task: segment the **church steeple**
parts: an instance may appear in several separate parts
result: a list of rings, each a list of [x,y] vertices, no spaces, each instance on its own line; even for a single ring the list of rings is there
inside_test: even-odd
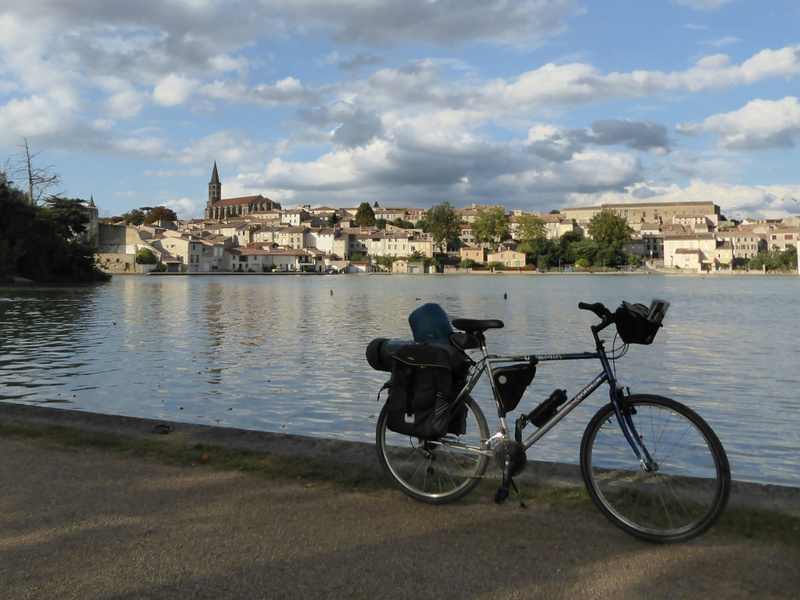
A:
[[[213,203],[222,199],[222,186],[219,179],[216,161],[214,163],[211,179],[208,190],[208,201],[207,206],[210,207]]]

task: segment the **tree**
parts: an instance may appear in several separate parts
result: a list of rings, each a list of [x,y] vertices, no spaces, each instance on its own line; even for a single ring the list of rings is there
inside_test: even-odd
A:
[[[581,266],[588,266],[594,264],[599,250],[599,245],[595,239],[583,238],[581,240],[573,243],[570,247],[575,263]]]
[[[150,224],[162,221],[177,221],[178,219],[177,214],[172,210],[162,206],[158,206],[151,210],[144,219],[143,224]]]
[[[98,269],[95,263],[96,250],[92,241],[86,238],[88,216],[81,200],[56,197],[47,198],[44,206],[31,205],[26,194],[6,183],[5,178],[0,178],[0,214],[4,215],[0,222],[0,279],[7,279],[14,274],[34,281],[51,282],[79,282],[107,280],[109,276]]]
[[[558,256],[561,264],[565,265],[574,263],[576,259],[573,249],[573,245],[585,239],[580,233],[574,231],[570,231],[560,235],[557,242],[558,248]]]
[[[454,244],[460,238],[460,221],[453,208],[447,201],[441,204],[432,206],[426,213],[425,224],[425,231],[433,237],[434,245],[442,252],[446,251],[447,247]]]
[[[7,161],[4,176],[9,175],[11,179],[21,179],[27,182],[27,200],[32,205],[39,205],[48,189],[61,185],[61,178],[58,174],[53,172],[53,166],[41,167],[34,166],[34,160],[42,151],[32,153],[28,143],[27,138],[23,137],[23,143],[20,147],[22,151],[17,155],[15,160]]]
[[[133,209],[125,213],[121,217],[122,221],[127,225],[131,225],[136,226],[140,225],[144,222],[145,216],[144,212],[140,209]]]
[[[424,255],[418,251],[415,251],[405,259],[410,263],[413,262],[421,262],[427,267],[432,265],[438,268],[440,266],[438,261],[434,258],[429,257]]]
[[[545,270],[558,263],[558,250],[555,242],[544,237],[539,237],[522,247],[526,247],[527,263],[536,265],[540,269]]]
[[[592,217],[588,224],[587,230],[598,245],[598,252],[595,258],[595,264],[599,266],[601,262],[605,266],[614,266],[618,264],[624,264],[626,258],[622,248],[631,241],[631,235],[633,231],[628,225],[625,219],[617,216],[609,210],[605,209]]]
[[[494,207],[482,211],[477,215],[473,224],[473,230],[476,240],[481,243],[490,245],[493,250],[496,250],[500,243],[510,238],[509,231],[508,218],[502,207]]]
[[[358,207],[354,221],[354,224],[359,227],[375,227],[376,221],[374,211],[368,202],[362,202]]]
[[[524,214],[518,219],[517,237],[521,243],[531,244],[536,239],[547,237],[546,225],[545,221],[539,216],[532,214]]]
[[[414,229],[415,227],[414,223],[398,218],[390,223],[394,226],[405,229]]]
[[[57,234],[65,239],[71,239],[77,237],[83,236],[87,233],[88,217],[86,213],[83,209],[82,202],[77,199],[67,199],[55,196],[45,201],[45,205],[39,210],[40,216],[44,215],[49,217],[55,225]]]
[[[619,217],[609,210],[604,209],[592,217],[589,221],[587,229],[592,238],[601,245],[607,246],[614,250],[620,250],[631,241],[631,237],[633,230],[628,226],[627,222],[624,218]]]
[[[135,252],[135,260],[137,264],[158,264],[158,258],[152,250],[148,248],[141,248]]]
[[[788,270],[797,271],[797,253],[794,247],[790,247],[784,251],[774,250],[763,250],[750,260],[747,265],[750,270],[763,270],[767,271],[774,270]]]
[[[396,259],[395,257],[386,255],[377,256],[373,257],[374,262],[383,267],[388,271],[392,271],[392,266]]]

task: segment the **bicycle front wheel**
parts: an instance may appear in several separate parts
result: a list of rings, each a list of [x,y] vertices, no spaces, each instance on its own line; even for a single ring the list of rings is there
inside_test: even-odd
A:
[[[466,426],[461,435],[448,434],[437,440],[425,440],[395,433],[387,429],[388,412],[385,405],[379,416],[376,434],[377,449],[381,464],[395,486],[404,493],[418,501],[433,504],[445,504],[460,499],[477,486],[487,467],[487,456],[481,452],[489,436],[486,420],[480,408],[472,398],[466,400]]]
[[[650,395],[632,395],[623,400],[623,415],[631,424],[652,461],[640,462],[623,434],[613,405],[609,404],[598,411],[586,428],[581,444],[580,465],[585,484],[592,499],[598,507],[614,524],[630,534],[645,540],[664,543],[685,541],[702,533],[712,526],[723,512],[730,493],[730,468],[723,446],[708,424],[691,409],[669,398]]]

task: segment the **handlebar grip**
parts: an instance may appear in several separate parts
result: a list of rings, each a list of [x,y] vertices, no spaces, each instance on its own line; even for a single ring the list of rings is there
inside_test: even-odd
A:
[[[602,319],[607,319],[611,317],[611,313],[601,302],[592,303],[578,302],[578,308],[582,310],[588,310],[592,312],[597,316]]]

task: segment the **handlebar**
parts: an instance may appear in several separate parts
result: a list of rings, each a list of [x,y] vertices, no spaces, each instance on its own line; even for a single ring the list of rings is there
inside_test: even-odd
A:
[[[582,310],[588,310],[594,313],[599,318],[607,322],[613,322],[613,313],[600,302],[592,303],[578,302],[578,308]]]

